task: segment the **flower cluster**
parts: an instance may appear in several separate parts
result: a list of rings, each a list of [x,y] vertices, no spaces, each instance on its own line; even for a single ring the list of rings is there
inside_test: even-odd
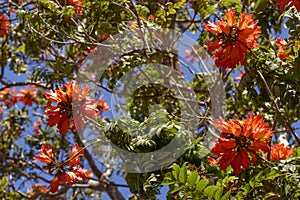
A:
[[[292,156],[294,152],[295,151],[291,150],[288,146],[287,148],[284,144],[278,145],[280,144],[276,144],[272,146],[270,156],[270,160],[275,160],[279,161],[280,160],[284,160]]]
[[[220,137],[211,151],[212,153],[217,155],[219,159],[215,160],[209,156],[208,161],[214,166],[220,162],[220,169],[225,170],[229,164],[232,166],[233,172],[237,175],[241,173],[242,169],[249,169],[250,165],[250,161],[255,164],[259,155],[266,156],[270,151],[270,156],[271,160],[276,160],[285,159],[293,155],[293,151],[286,147],[282,145],[275,145],[270,149],[269,143],[274,132],[269,128],[268,123],[264,122],[260,114],[255,116],[253,114],[249,114],[247,119],[238,120],[238,119],[226,121],[222,119],[215,121],[216,126],[220,128],[221,132]]]
[[[35,89],[28,87],[23,88],[25,89],[20,89],[19,93],[17,93],[17,91],[15,88],[11,90],[8,88],[3,89],[5,90],[0,91],[0,101],[4,103],[5,106],[10,107],[18,102],[22,102],[24,105],[31,106],[34,102],[37,96],[37,92]]]
[[[32,89],[28,87],[25,87],[25,89],[22,89],[18,92],[20,93],[16,95],[17,100],[23,102],[25,106],[26,105],[30,106],[32,105],[34,101],[37,96],[37,91]]]
[[[279,52],[278,56],[282,61],[289,57],[289,54],[287,53],[285,53],[287,42],[282,38],[277,38],[276,40],[276,44],[278,47],[279,48]]]
[[[213,57],[215,61],[216,66],[221,66],[224,68],[234,68],[238,64],[244,64],[244,59],[249,49],[258,47],[256,40],[259,36],[261,30],[259,26],[257,26],[258,21],[253,21],[253,15],[249,15],[246,13],[240,14],[238,23],[235,18],[236,10],[229,10],[225,12],[226,19],[223,18],[222,20],[214,23],[210,22],[204,25],[204,29],[216,35],[216,38],[213,42],[209,41],[205,44],[208,46],[208,51],[211,52],[215,51]]]
[[[186,60],[187,59],[189,59],[189,62],[193,64],[195,61],[196,60],[198,60],[198,58],[196,54],[190,50],[185,50],[184,52]],[[192,49],[195,49],[196,45],[194,44],[191,45]]]
[[[89,97],[90,88],[85,87],[81,88],[78,83],[74,82],[67,83],[63,86],[59,86],[58,89],[45,94],[46,99],[56,103],[56,105],[52,105],[49,101],[45,108],[45,114],[48,115],[48,126],[57,126],[61,134],[66,134],[68,129],[75,130],[75,124],[78,131],[80,132],[84,129],[84,125],[87,121],[86,118],[94,118],[103,112],[108,110],[107,104],[102,100],[99,102]],[[102,107],[104,108],[99,109],[101,105],[106,107]],[[73,112],[77,112],[73,115]]]
[[[40,132],[41,126],[42,128],[42,123],[41,118],[37,118],[39,119],[31,125],[34,127],[33,131],[35,134],[39,134]]]
[[[58,190],[59,185],[67,184],[69,188],[72,184],[78,182],[76,181],[81,180],[92,177],[92,175],[91,171],[82,168],[77,166],[80,164],[80,160],[79,156],[82,156],[84,153],[84,149],[80,147],[79,148],[77,143],[72,148],[70,153],[67,156],[65,160],[60,163],[55,159],[54,150],[52,146],[50,145],[42,145],[42,147],[38,155],[35,156],[35,159],[46,164],[50,170],[50,172],[54,170],[57,170],[56,174],[54,178],[50,183],[50,191],[53,193],[57,192]]]
[[[30,194],[32,196],[33,196],[38,193],[38,194],[41,193],[39,194],[44,193],[48,192],[47,191],[47,190],[46,186],[45,186],[41,184],[35,184],[34,186],[33,184],[32,190],[27,193]]]
[[[227,121],[221,119],[216,121],[216,125],[221,129],[221,133],[220,138],[216,143],[214,147],[211,152],[219,156],[218,160],[220,164],[220,169],[225,170],[229,164],[232,166],[234,173],[238,175],[242,170],[242,168],[247,169],[250,167],[249,154],[251,157],[251,162],[255,163],[257,160],[256,153],[267,153],[270,149],[268,143],[273,133],[271,129],[268,127],[268,123],[263,122],[261,115],[254,116],[253,114],[249,114],[248,119],[244,119],[240,121],[236,119]]]
[[[0,37],[3,37],[8,34],[7,30],[8,30],[10,26],[9,21],[10,20],[3,15],[5,14],[0,14]]]
[[[15,93],[16,95],[16,90],[14,87],[11,91],[9,88],[5,88],[4,90],[0,91],[0,100],[3,104],[9,108],[10,107],[17,103],[18,100],[17,99]]]

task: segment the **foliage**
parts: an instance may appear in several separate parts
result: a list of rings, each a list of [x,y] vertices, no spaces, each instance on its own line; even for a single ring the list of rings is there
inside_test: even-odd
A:
[[[125,199],[130,192],[129,199],[214,199],[218,200],[235,199],[298,199],[300,195],[300,100],[300,3],[296,0],[162,0],[153,1],[136,0],[0,0],[0,199],[101,199],[107,195],[112,199]],[[183,43],[178,36],[190,36]],[[173,147],[172,151],[164,150],[168,145]],[[130,159],[121,151],[133,155]],[[136,171],[127,168],[135,164]],[[156,157],[155,152],[164,152]],[[123,87],[130,83],[132,87]]]

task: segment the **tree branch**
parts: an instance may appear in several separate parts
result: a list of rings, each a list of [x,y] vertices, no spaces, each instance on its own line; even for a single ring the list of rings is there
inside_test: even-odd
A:
[[[84,153],[85,158],[86,158],[90,165],[93,172],[99,180],[100,181],[90,180],[89,180],[88,184],[90,185],[89,187],[96,190],[101,191],[106,191],[111,198],[113,200],[121,200],[125,199],[122,194],[118,191],[117,186],[112,182],[106,179],[102,180],[103,178],[103,173],[99,170],[94,161],[91,154],[90,155],[89,151],[85,150]],[[80,137],[76,131],[73,131],[74,136],[75,140],[79,145],[80,146],[84,147],[85,146],[82,141]],[[75,183],[75,186],[73,185],[74,188],[76,185]]]

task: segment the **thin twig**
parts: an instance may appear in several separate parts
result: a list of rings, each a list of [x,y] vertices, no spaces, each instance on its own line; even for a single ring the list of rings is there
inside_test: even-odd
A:
[[[256,70],[256,71],[259,75],[265,86],[268,94],[270,98],[274,105],[277,112],[282,119],[285,124],[285,125],[288,129],[289,130],[291,131],[298,143],[299,146],[300,144],[300,139],[296,132],[294,131],[289,122],[283,115],[280,111],[280,109],[274,98],[272,93],[264,77],[261,73],[260,71]]]

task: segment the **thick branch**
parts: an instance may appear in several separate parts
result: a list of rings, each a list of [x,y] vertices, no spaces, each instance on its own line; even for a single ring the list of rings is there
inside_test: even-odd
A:
[[[117,187],[114,183],[109,181],[110,180],[102,180],[103,178],[103,173],[99,170],[94,161],[91,154],[86,150],[84,152],[85,159],[86,158],[90,165],[93,172],[97,177],[100,181],[91,180],[90,179],[88,183],[90,188],[100,191],[106,191],[111,198],[113,200],[121,200],[125,199],[122,194],[118,191]],[[73,131],[75,140],[79,145],[80,146],[84,147],[85,146],[82,141],[80,137],[76,131]],[[76,187],[76,185],[73,185],[73,187]]]

